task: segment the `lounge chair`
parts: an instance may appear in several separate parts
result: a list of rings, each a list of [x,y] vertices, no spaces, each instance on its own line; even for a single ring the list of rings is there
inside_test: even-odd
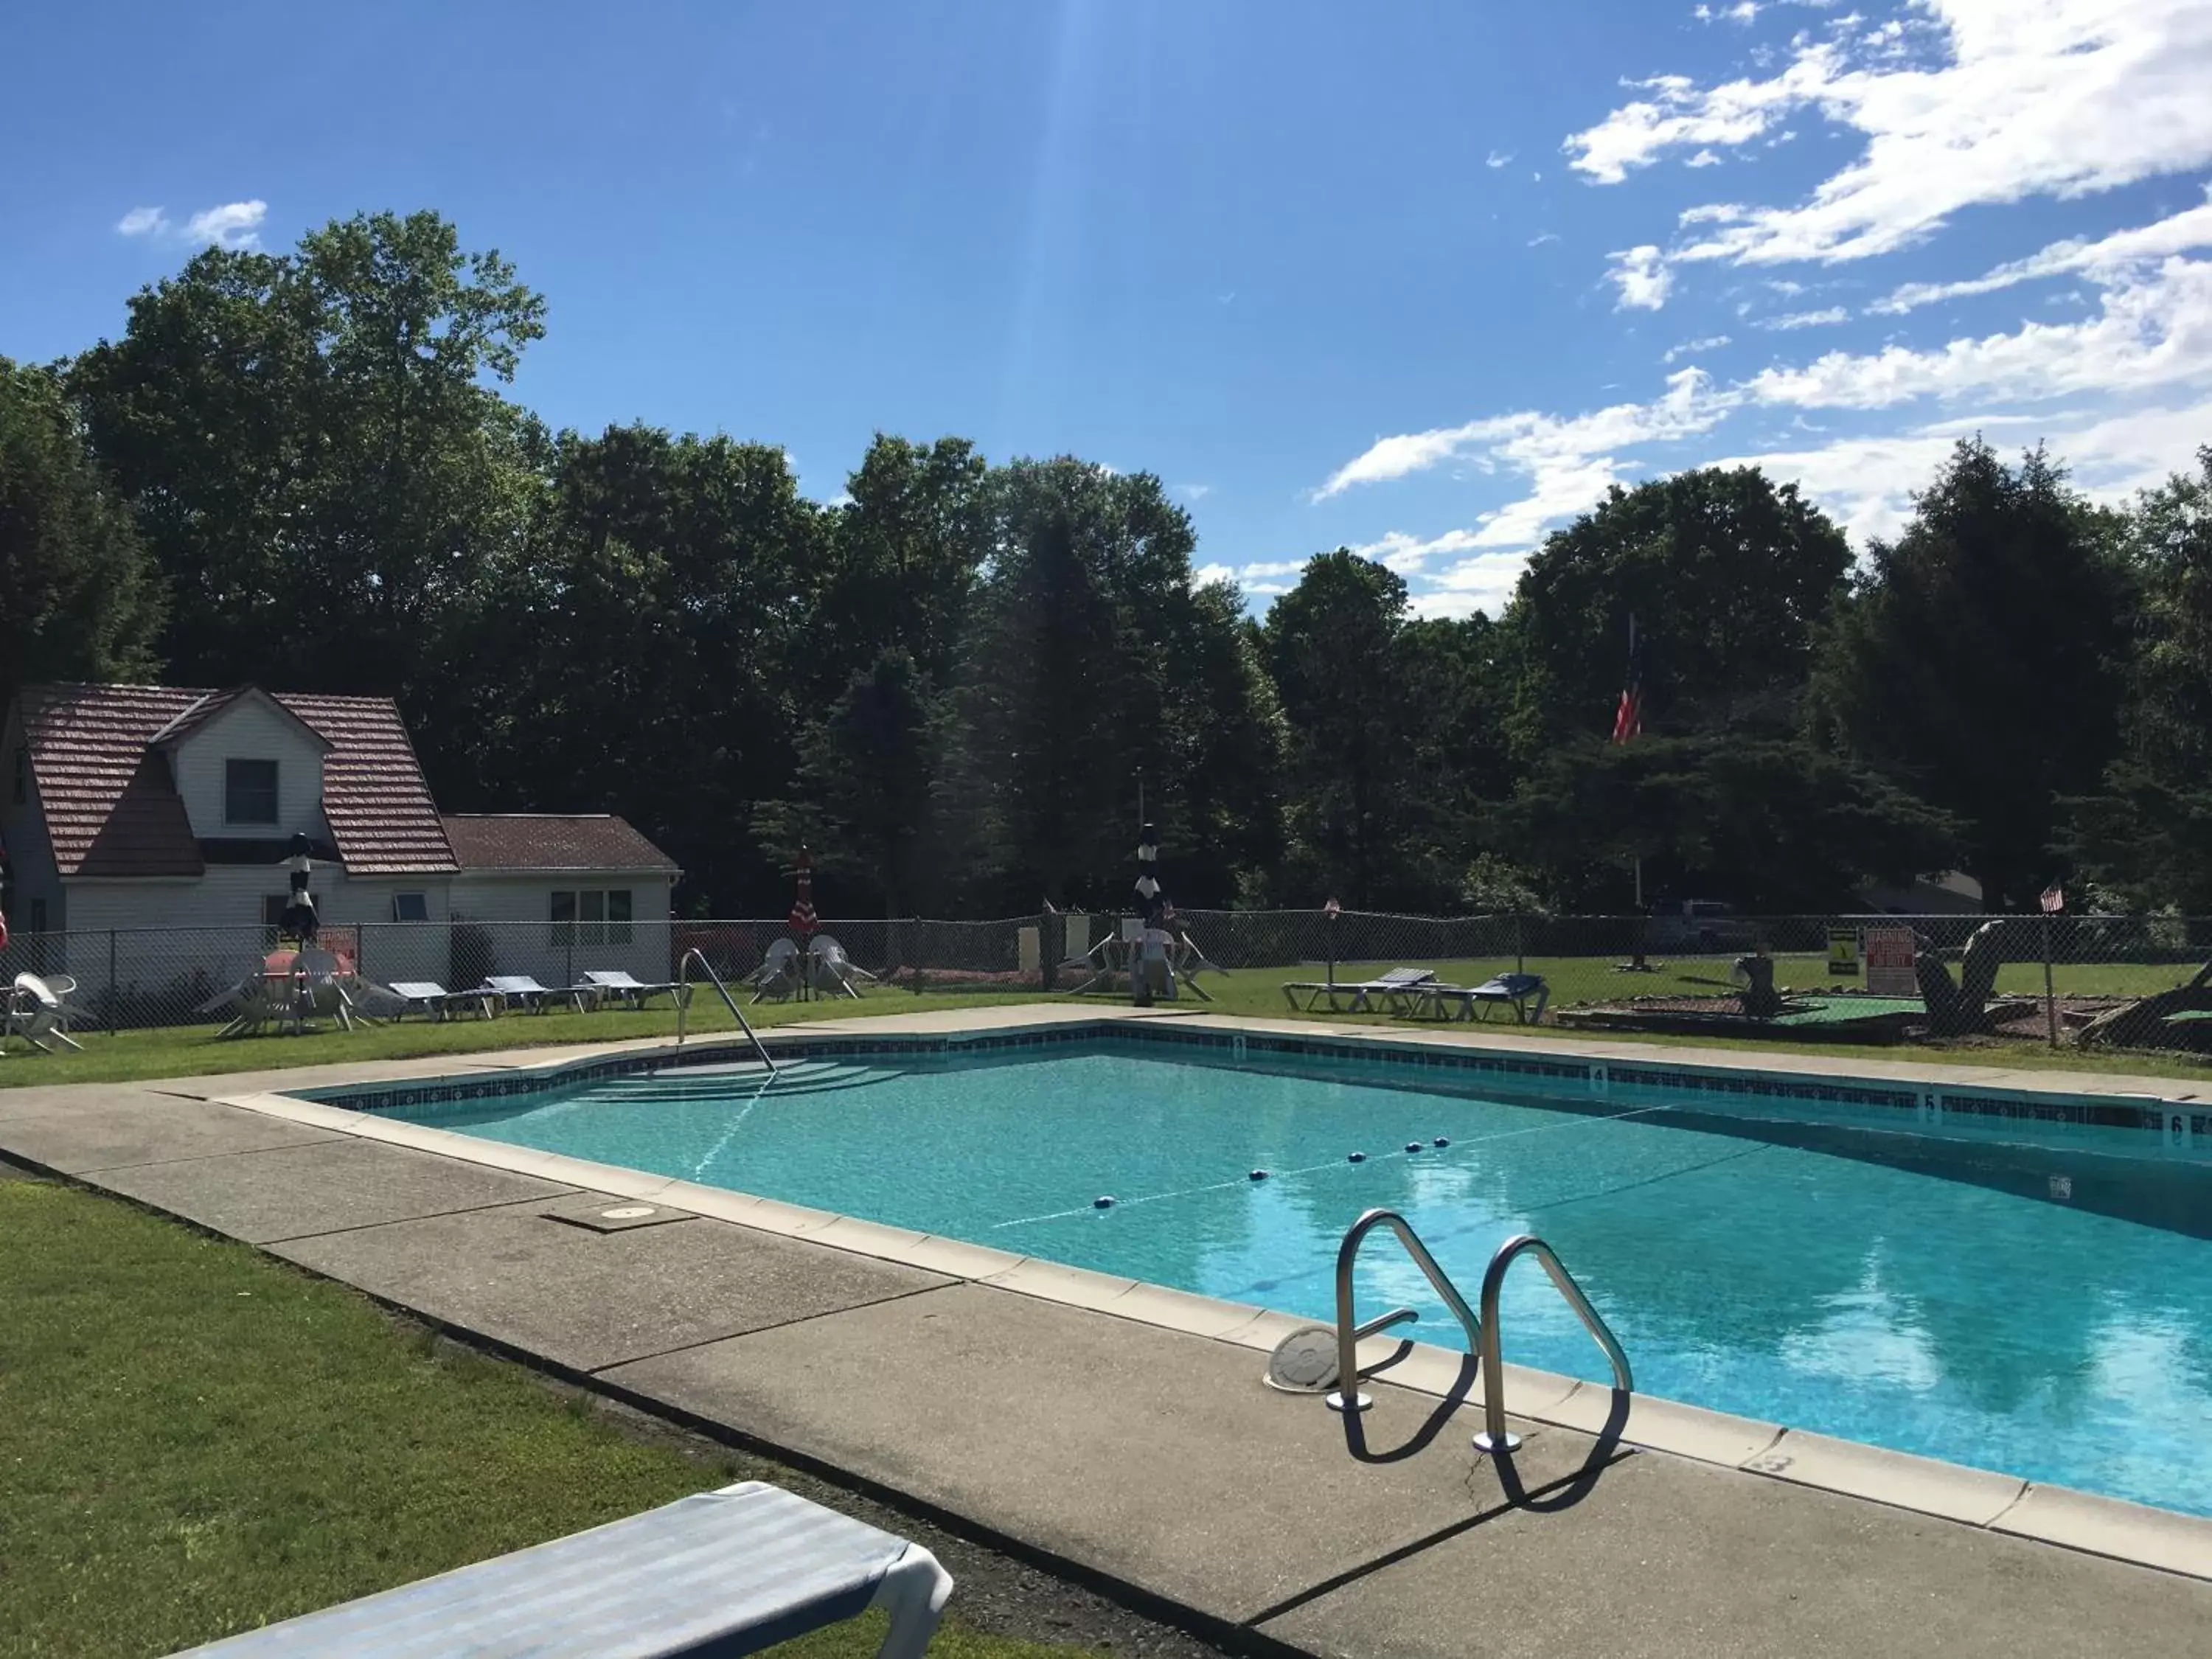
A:
[[[547,988],[532,976],[526,975],[487,975],[480,990],[495,994],[501,1003],[520,1003],[534,1013],[544,1013],[552,1000],[567,999],[578,1012],[585,1012],[587,992],[583,987]]]
[[[473,1007],[486,1019],[493,1016],[495,994],[484,988],[455,993],[434,981],[393,981],[375,989],[377,993],[399,1003],[402,1016],[408,1009],[418,1010],[434,1020],[445,1021],[464,1008]]]
[[[812,964],[812,981],[817,989],[858,998],[862,994],[854,981],[875,982],[877,977],[861,968],[848,957],[839,941],[828,935],[817,935],[811,942],[809,953]]]
[[[1212,997],[1198,981],[1198,976],[1206,971],[1225,975],[1225,971],[1208,958],[1201,948],[1180,927],[1170,929],[1175,942],[1170,951],[1170,960],[1176,978],[1182,985],[1202,1000],[1212,1001]]]
[[[46,980],[28,971],[17,974],[7,997],[4,1015],[0,1015],[0,1047],[7,1036],[21,1036],[32,1049],[52,1054],[55,1042],[80,1052],[82,1048],[66,1030],[67,1006]]]
[[[799,947],[789,938],[780,938],[770,943],[759,966],[746,979],[754,989],[753,1001],[757,1003],[765,1000],[782,1000],[795,994],[800,984],[804,962]]]
[[[890,1620],[878,1659],[921,1659],[953,1583],[929,1551],[765,1483],[746,1482],[692,1496],[629,1518],[190,1650],[198,1659],[331,1659],[372,1653],[387,1659],[443,1659],[459,1653],[568,1659],[617,1653],[640,1659],[671,1655],[748,1655],[880,1606]]]
[[[1313,1012],[1325,997],[1332,1012],[1377,1012],[1375,1004],[1379,1000],[1394,1011],[1402,1010],[1420,988],[1436,980],[1434,969],[1397,968],[1376,978],[1358,981],[1339,981],[1334,982],[1293,981],[1282,985],[1286,1001],[1293,1011]],[[1339,1010],[1337,998],[1348,995],[1352,1000],[1348,1008]]]
[[[1540,1024],[1548,1003],[1548,985],[1542,976],[1521,971],[1499,975],[1474,988],[1431,983],[1419,988],[1416,994],[1435,1015],[1468,1020],[1487,1019],[1491,1007],[1510,1006],[1519,1024]]]
[[[627,1002],[631,1008],[642,1011],[647,999],[659,994],[671,994],[672,1000],[689,1000],[689,988],[673,981],[648,983],[639,981],[627,970],[586,970],[582,975],[583,983],[600,1003],[611,999]]]

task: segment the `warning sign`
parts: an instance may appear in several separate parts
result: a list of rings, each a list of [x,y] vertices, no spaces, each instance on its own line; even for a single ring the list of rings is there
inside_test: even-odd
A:
[[[1860,934],[1856,929],[1830,929],[1827,934],[1827,974],[1832,978],[1856,978],[1860,971]]]
[[[1919,995],[1919,987],[1914,969],[1915,938],[1911,928],[1869,928],[1863,936],[1866,990],[1878,995],[1910,998]]]

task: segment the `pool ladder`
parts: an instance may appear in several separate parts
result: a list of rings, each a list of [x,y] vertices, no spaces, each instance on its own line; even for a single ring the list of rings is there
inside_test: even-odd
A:
[[[678,1047],[684,1042],[690,982],[690,968],[695,962],[721,997],[766,1068],[771,1080],[777,1074],[777,1067],[753,1027],[700,949],[690,949],[680,961],[677,997],[678,1015],[676,1041]]]
[[[1607,1355],[1613,1371],[1613,1389],[1625,1395],[1633,1390],[1632,1367],[1620,1343],[1547,1243],[1533,1234],[1516,1235],[1500,1245],[1486,1267],[1480,1289],[1479,1317],[1406,1220],[1395,1212],[1376,1207],[1364,1213],[1348,1229],[1340,1247],[1336,1271],[1336,1290],[1339,1389],[1326,1397],[1332,1410],[1359,1412],[1369,1408],[1372,1400],[1358,1391],[1358,1343],[1364,1338],[1419,1317],[1415,1310],[1403,1307],[1362,1324],[1357,1322],[1353,1273],[1361,1245],[1376,1227],[1389,1227],[1460,1322],[1478,1362],[1484,1392],[1485,1428],[1473,1437],[1475,1448],[1489,1453],[1511,1452],[1522,1440],[1507,1427],[1499,1331],[1499,1297],[1507,1269],[1523,1254],[1535,1254],[1557,1289]]]

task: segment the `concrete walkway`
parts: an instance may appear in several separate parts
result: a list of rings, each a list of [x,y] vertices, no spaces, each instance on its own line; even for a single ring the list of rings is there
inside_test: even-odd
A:
[[[1458,1656],[2153,1655],[2212,1653],[2212,1583],[1548,1425],[1519,1423],[1528,1442],[1508,1463],[1480,1457],[1468,1444],[1479,1415],[1465,1395],[1374,1382],[1375,1410],[1351,1421],[1260,1382],[1269,1334],[1197,1335],[787,1236],[213,1103],[209,1095],[294,1080],[293,1077],[0,1091],[0,1153],[161,1208],[656,1409],[872,1484],[1171,1606],[1222,1638],[1333,1656]],[[514,1063],[476,1057],[338,1069],[349,1080]]]

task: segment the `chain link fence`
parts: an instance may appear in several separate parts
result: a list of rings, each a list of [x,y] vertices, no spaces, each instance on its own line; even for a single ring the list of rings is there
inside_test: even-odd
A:
[[[1993,1000],[2033,1000],[2046,1024],[2086,1024],[2111,1005],[2184,987],[2212,959],[2212,919],[2166,916],[1744,916],[1722,912],[1618,916],[1484,915],[1447,917],[1316,911],[1183,911],[1176,923],[1201,955],[1228,975],[1201,980],[1227,1007],[1281,1012],[1285,981],[1359,981],[1401,966],[1429,969],[1444,983],[1472,986],[1507,970],[1541,975],[1553,1010],[1732,999],[1743,984],[1737,960],[1763,951],[1779,988],[1920,998],[1912,957],[1925,951],[1963,985],[1970,940],[1987,927],[1978,957]],[[460,991],[496,975],[526,975],[555,989],[577,984],[587,970],[622,969],[648,983],[669,980],[684,953],[696,948],[733,989],[750,978],[789,929],[781,919],[500,922],[460,920],[325,927],[320,942],[350,971],[374,983],[424,982]],[[0,952],[0,986],[23,971],[75,982],[68,997],[88,1030],[222,1024],[225,996],[279,947],[273,929],[251,927],[17,933]],[[1078,913],[970,921],[916,919],[824,920],[819,930],[877,981],[876,993],[1125,990],[1126,980],[1097,971],[1112,960],[1126,918]]]

